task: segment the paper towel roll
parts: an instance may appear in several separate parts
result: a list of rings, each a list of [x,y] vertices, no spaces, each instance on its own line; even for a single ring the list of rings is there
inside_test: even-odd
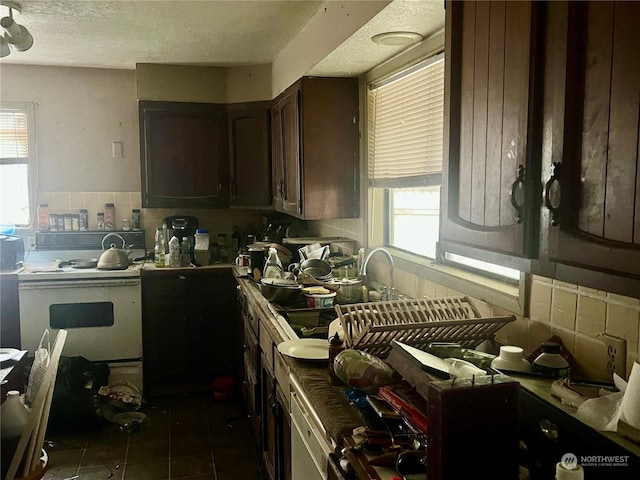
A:
[[[561,462],[556,463],[556,471],[555,480],[584,480],[584,471],[582,467],[578,465],[573,469],[568,469],[563,466]]]
[[[637,429],[640,429],[640,364],[635,361],[622,399],[621,410],[621,419],[629,425]]]

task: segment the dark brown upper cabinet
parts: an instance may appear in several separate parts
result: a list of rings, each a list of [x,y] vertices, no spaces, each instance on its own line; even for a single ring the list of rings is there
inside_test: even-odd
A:
[[[354,78],[329,78],[303,77],[274,100],[271,114],[272,126],[273,187],[274,197],[273,202],[275,209],[301,219],[354,218],[359,217],[359,121],[358,80]]]
[[[225,122],[226,105],[216,104],[151,101],[139,101],[142,195],[143,207],[223,208],[228,206],[229,193],[228,188],[227,136]]]
[[[560,263],[640,278],[640,177],[639,173],[640,113],[640,2],[549,2],[546,49],[545,98],[545,125],[549,125],[549,134],[544,143],[550,159],[545,166],[545,203],[550,208],[549,243],[549,259]]]
[[[534,108],[539,60],[536,48],[539,37],[537,26],[539,8],[537,2],[521,1],[515,2],[453,1],[446,4],[445,82],[446,86],[444,140],[444,170],[441,227],[441,247],[448,251],[468,254],[469,247],[526,258],[536,255],[540,202],[540,159],[534,148],[538,143]]]
[[[251,102],[253,103],[232,104],[228,106],[227,121],[228,130],[230,201],[231,207],[245,207],[249,208],[264,207],[271,207],[272,203],[271,186],[271,163],[270,102]]]

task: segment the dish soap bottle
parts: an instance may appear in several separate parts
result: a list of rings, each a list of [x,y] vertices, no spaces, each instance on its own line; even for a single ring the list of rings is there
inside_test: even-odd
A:
[[[263,278],[278,278],[280,279],[284,277],[284,270],[277,254],[277,250],[272,247],[269,250],[269,255],[263,271]]]

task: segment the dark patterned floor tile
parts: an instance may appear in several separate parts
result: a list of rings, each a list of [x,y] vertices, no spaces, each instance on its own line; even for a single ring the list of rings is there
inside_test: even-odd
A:
[[[165,480],[169,478],[169,458],[159,459],[138,463],[127,463],[125,466],[124,480]]]
[[[186,478],[196,476],[209,475],[213,474],[213,466],[211,456],[198,456],[174,458],[170,458],[171,476],[172,479]]]

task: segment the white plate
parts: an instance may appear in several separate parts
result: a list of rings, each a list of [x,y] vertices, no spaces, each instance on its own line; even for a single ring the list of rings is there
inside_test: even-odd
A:
[[[329,344],[327,340],[319,339],[299,339],[282,342],[278,346],[278,351],[283,354],[294,358],[308,360],[328,360],[329,356]]]
[[[12,359],[20,353],[20,350],[15,349],[11,348],[0,348],[0,362],[3,362]]]

